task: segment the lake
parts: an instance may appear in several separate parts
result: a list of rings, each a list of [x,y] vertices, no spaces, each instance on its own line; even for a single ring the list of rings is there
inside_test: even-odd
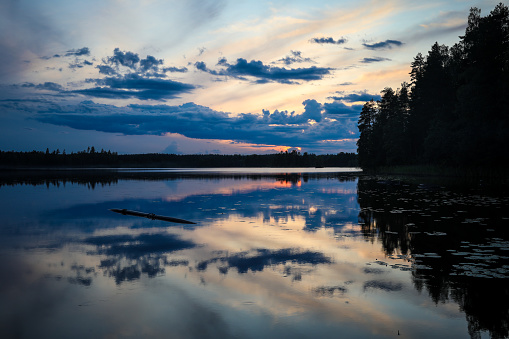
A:
[[[425,178],[377,177],[363,175],[355,169],[318,169],[139,170],[125,169],[106,171],[4,172],[0,180],[0,338],[394,338],[496,338],[509,337],[509,192],[478,183],[470,186],[431,182]],[[114,213],[114,208],[131,210],[189,220],[196,224],[180,224]]]

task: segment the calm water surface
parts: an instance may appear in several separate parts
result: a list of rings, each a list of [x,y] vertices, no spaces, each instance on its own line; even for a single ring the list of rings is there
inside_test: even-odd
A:
[[[394,338],[445,338],[509,337],[509,195],[480,186],[458,187],[430,184],[421,180],[403,181],[396,178],[359,176],[351,169],[346,173],[330,173],[325,169],[302,171],[169,171],[68,172],[48,173],[9,173],[0,180],[0,338]],[[192,226],[112,213],[111,207],[164,215],[194,221]]]

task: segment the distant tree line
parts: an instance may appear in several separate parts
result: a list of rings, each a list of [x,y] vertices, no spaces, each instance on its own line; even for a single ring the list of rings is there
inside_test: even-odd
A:
[[[262,155],[229,155],[207,154],[184,155],[155,153],[149,154],[128,154],[120,155],[116,152],[102,150],[98,152],[94,147],[90,147],[86,150],[75,153],[67,153],[58,149],[51,152],[47,148],[46,152],[40,151],[23,152],[7,151],[0,151],[0,167],[6,168],[19,167],[103,167],[107,168],[118,167],[160,167],[164,168],[205,167],[354,167],[358,166],[356,153],[344,153],[320,155],[301,153],[296,151]]]
[[[358,123],[360,137],[357,143],[359,165],[363,168],[376,168],[382,166],[406,165],[485,166],[499,166],[509,163],[509,8],[501,2],[488,16],[481,17],[481,9],[471,8],[465,33],[452,48],[435,43],[425,57],[419,52],[411,64],[411,82],[402,84],[396,91],[389,87],[384,89],[380,100],[365,102]]]

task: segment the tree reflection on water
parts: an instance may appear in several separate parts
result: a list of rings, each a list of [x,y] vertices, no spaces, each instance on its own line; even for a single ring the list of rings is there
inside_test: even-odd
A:
[[[449,189],[444,186],[407,183],[399,180],[361,177],[358,183],[358,200],[360,207],[359,219],[365,239],[378,239],[388,257],[397,254],[401,257],[412,262],[414,268],[412,274],[414,287],[419,291],[426,291],[435,304],[453,300],[467,316],[469,334],[474,338],[480,337],[479,331],[489,331],[493,338],[504,338],[509,336],[509,287],[507,283],[509,276],[509,231],[507,227],[509,198],[496,192],[487,194],[478,187],[459,190]]]

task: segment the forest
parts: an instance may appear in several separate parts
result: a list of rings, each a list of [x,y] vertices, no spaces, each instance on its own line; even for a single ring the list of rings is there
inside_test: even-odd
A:
[[[373,169],[390,166],[424,165],[456,167],[505,167],[509,161],[509,8],[500,2],[487,16],[482,16],[479,8],[471,8],[465,33],[456,44],[451,47],[435,43],[425,57],[419,52],[411,64],[410,83],[404,82],[396,91],[389,87],[382,89],[380,101],[371,100],[364,104],[358,122],[360,137],[357,143],[359,165],[364,169]]]
[[[192,168],[215,167],[357,167],[357,155],[353,153],[342,153],[321,155],[302,153],[296,151],[262,155],[244,155],[194,154],[186,155],[154,153],[150,154],[120,154],[102,149],[97,152],[94,147],[88,147],[89,149],[78,152],[67,153],[58,149],[52,151],[48,149],[44,152],[40,151],[22,152],[8,151],[0,151],[0,167],[5,169],[14,168],[55,167],[71,167],[75,168],[92,167],[117,168],[122,167],[151,168]]]

